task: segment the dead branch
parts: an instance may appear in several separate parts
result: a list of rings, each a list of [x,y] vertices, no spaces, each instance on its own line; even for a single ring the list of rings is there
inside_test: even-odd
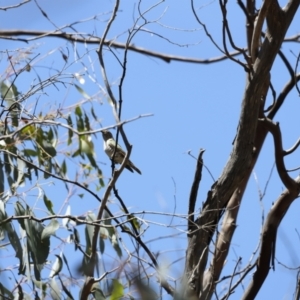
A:
[[[18,41],[22,41],[27,43],[33,40],[39,39],[47,37],[51,37],[60,38],[72,42],[90,44],[99,45],[101,38],[90,35],[83,33],[69,33],[56,30],[54,31],[23,30],[0,30],[0,38]],[[227,55],[223,55],[219,57],[212,58],[206,59],[200,59],[188,57],[184,57],[175,55],[166,54],[159,52],[153,51],[140,47],[135,46],[134,44],[126,45],[126,43],[121,43],[116,41],[108,40],[103,41],[103,45],[114,48],[123,49],[127,49],[133,52],[160,59],[167,63],[174,61],[178,61],[188,63],[205,64],[209,64],[218,62],[229,59]],[[231,58],[239,55],[242,53],[236,51],[229,53]],[[34,36],[34,39],[20,38],[15,38],[15,36]],[[87,37],[82,37],[83,34]]]
[[[191,232],[195,230],[194,215],[195,210],[195,206],[197,198],[199,186],[201,179],[202,175],[203,161],[202,156],[205,151],[205,149],[200,149],[200,150],[197,161],[196,170],[194,177],[194,180],[191,189],[190,194],[189,201],[188,220],[189,218],[188,225],[188,231]]]

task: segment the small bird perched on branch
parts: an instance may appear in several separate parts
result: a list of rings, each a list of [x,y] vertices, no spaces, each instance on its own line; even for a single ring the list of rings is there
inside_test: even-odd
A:
[[[106,130],[105,130],[101,132],[104,140],[104,149],[105,153],[110,157],[108,158],[112,159],[114,155],[114,163],[118,164],[122,164],[126,154],[119,144],[118,143],[116,148],[116,142],[113,137],[112,133]],[[141,172],[129,159],[125,167],[130,171],[133,172],[133,170],[140,174],[141,174]]]

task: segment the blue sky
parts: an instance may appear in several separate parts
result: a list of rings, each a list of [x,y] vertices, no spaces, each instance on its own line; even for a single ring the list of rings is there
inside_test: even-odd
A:
[[[197,156],[200,148],[205,148],[204,162],[214,177],[218,178],[228,159],[236,131],[246,79],[243,69],[230,61],[206,65],[177,62],[166,63],[161,60],[135,53],[129,53],[126,77],[123,88],[123,101],[122,119],[126,120],[144,114],[153,114],[153,116],[137,120],[124,126],[128,139],[133,146],[131,159],[142,172],[142,176],[124,171],[117,185],[120,194],[131,212],[145,211],[144,219],[150,224],[144,236],[145,241],[158,237],[170,235],[186,229],[186,220],[178,218],[173,219],[173,228],[168,228],[171,217],[146,213],[153,212],[186,214],[188,209],[188,199],[196,162],[187,152]],[[220,52],[213,46],[192,14],[189,1],[163,1],[146,16],[158,22],[144,26],[146,30],[161,34],[173,43],[148,32],[139,32],[132,42],[137,46],[164,53],[202,59],[220,56]],[[264,198],[260,204],[257,183],[253,173],[244,197],[232,246],[223,275],[231,274],[238,256],[243,256],[242,266],[246,265],[257,245],[262,223],[262,206],[265,218],[272,204],[284,189],[274,169]],[[39,2],[49,17],[58,27],[99,14],[98,20],[89,21],[75,26],[79,31],[101,36],[115,1],[63,1],[53,0]],[[73,45],[61,39],[46,38],[33,42],[36,46],[35,53],[40,53],[40,63],[36,65],[36,71],[45,78],[55,71],[41,67],[45,65],[59,68],[64,62],[58,49],[70,54],[69,64],[76,58],[74,49],[83,56],[82,61],[96,81],[103,87],[99,64],[95,51],[98,46]],[[300,246],[300,241],[295,230],[299,230],[299,204],[296,200],[281,225],[278,233],[276,258],[288,266],[297,267],[300,263],[296,255]],[[25,29],[54,30],[53,26],[40,13],[32,2],[16,10],[0,11],[0,25],[2,29]],[[272,271],[256,299],[291,299],[295,286],[295,271],[289,271],[276,263],[276,272]],[[281,122],[284,148],[290,148],[299,137],[299,97],[294,90],[274,120]],[[161,257],[161,264],[167,264],[179,258],[184,258],[172,268],[172,277],[179,277],[183,268],[186,243],[186,236],[183,232],[179,237],[160,240],[151,244],[151,250],[165,252]],[[63,213],[68,202],[71,206],[73,214],[80,215],[98,207],[98,203],[88,195],[83,200],[75,195],[68,201],[66,191],[56,182],[55,187],[49,184],[47,189],[56,209]],[[108,37],[124,43],[137,13],[135,1],[123,2]],[[221,36],[222,23],[218,1],[197,1],[199,16],[220,46],[222,41]],[[58,89],[51,88],[40,98],[39,105],[43,111],[62,103],[66,106],[82,100],[82,95],[73,87]],[[274,162],[273,140],[268,136],[258,162],[254,169],[260,189],[264,190]],[[245,20],[235,1],[228,4],[228,13],[235,43],[245,48]],[[113,55],[106,50],[104,57],[108,76],[114,92],[118,91],[117,87],[122,71]],[[107,99],[97,97],[97,113],[103,127],[115,124]],[[65,71],[84,73],[85,84],[81,86],[89,95],[95,95],[100,88],[89,78],[80,61],[76,61]],[[272,76],[272,81],[278,95],[288,79],[288,74],[281,61],[277,59]],[[111,176],[110,163],[102,150],[102,139],[100,135],[92,140],[96,147],[97,159],[107,180]],[[200,208],[213,181],[208,172],[204,169],[196,208]],[[16,85],[20,91],[26,92],[36,76],[32,71],[17,80]],[[29,47],[25,43],[2,40],[0,44],[0,51]],[[294,67],[296,60],[290,50],[297,54],[300,50],[289,42],[281,47]],[[299,166],[299,151],[286,159],[288,169]],[[0,70],[1,74],[8,64],[6,54],[1,52]],[[294,22],[287,35],[295,35],[299,30]],[[151,7],[155,2],[149,0],[142,3],[142,10]],[[240,299],[242,290],[238,289],[231,299]],[[111,210],[118,211],[118,206],[115,200]],[[124,51],[114,50],[120,58]],[[3,1],[2,5],[9,5],[12,1]],[[104,193],[104,189],[99,192],[100,198]],[[27,200],[36,203],[34,197]],[[38,203],[36,207],[42,207],[44,203]],[[91,51],[86,56],[87,48]],[[53,251],[51,255],[60,253]],[[52,54],[44,55],[53,50]]]

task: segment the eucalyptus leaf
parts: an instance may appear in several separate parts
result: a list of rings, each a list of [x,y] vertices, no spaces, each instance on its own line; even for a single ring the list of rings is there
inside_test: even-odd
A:
[[[49,275],[50,279],[51,278],[59,274],[62,269],[63,265],[63,263],[62,258],[58,255],[54,255],[57,257],[53,265],[52,266],[51,271]]]
[[[76,84],[74,84],[74,85],[77,90],[84,98],[89,100],[91,98],[81,87]]]
[[[43,199],[46,206],[49,212],[53,215],[55,214],[53,210],[53,204],[51,200],[45,195],[47,194],[44,194]]]
[[[121,299],[124,295],[124,288],[122,284],[116,279],[113,279],[113,287],[112,292],[110,298],[110,300],[116,300]]]
[[[55,235],[55,233],[59,227],[59,223],[56,219],[52,219],[50,223],[43,229],[41,237],[42,240],[49,238],[51,235]]]
[[[50,287],[50,291],[51,299],[54,300],[61,300],[62,297],[61,290],[58,285],[55,279],[56,278],[52,278],[49,283]]]

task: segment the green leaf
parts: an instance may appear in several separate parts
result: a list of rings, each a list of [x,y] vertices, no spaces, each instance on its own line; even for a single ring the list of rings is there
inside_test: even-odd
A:
[[[73,131],[69,129],[68,132],[68,142],[67,142],[69,146],[71,144],[73,135]],[[67,119],[67,122],[70,127],[73,128],[73,124],[71,116],[69,115]]]
[[[76,120],[77,130],[80,132],[84,131],[85,127],[84,129],[84,124],[81,114]]]
[[[55,157],[57,153],[55,149],[52,145],[51,143],[46,140],[43,140],[41,144],[41,145],[47,154],[52,157]]]
[[[75,227],[73,228],[74,232],[74,236],[75,244],[74,242],[75,246],[75,252],[78,248],[79,243],[80,245],[80,236],[78,231]]]
[[[98,288],[100,287],[93,287],[92,291],[93,295],[94,296],[96,300],[106,300],[106,298],[104,294],[101,289]]]
[[[35,284],[35,287],[41,290],[46,290],[47,286],[47,284],[42,281],[37,280],[33,279],[33,283]]]
[[[15,85],[10,83],[8,80],[1,82],[1,96],[6,100],[16,100],[19,94]]]
[[[25,211],[24,207],[22,205],[18,200],[15,204],[15,215],[18,216],[24,216],[26,214]],[[26,231],[25,227],[25,223],[24,219],[19,219],[18,221],[23,230]]]
[[[52,269],[50,273],[49,277],[53,278],[55,276],[59,274],[62,269],[63,265],[63,263],[62,259],[59,255],[55,255],[57,258],[54,263],[52,267]]]
[[[99,234],[100,234],[100,238],[104,239],[104,240],[108,238],[109,234],[108,229],[104,227],[100,227]]]
[[[65,174],[66,176],[67,171],[67,167],[65,159],[64,158],[62,165],[61,166],[61,170],[64,176]]]
[[[96,116],[93,106],[91,109],[91,113],[93,117],[96,121],[98,121],[97,114]]]
[[[73,277],[71,273],[69,265],[67,260],[64,254],[62,253],[63,260],[65,264],[66,265],[70,275],[70,277]]]
[[[19,159],[17,159],[17,168],[14,168],[15,176],[15,181],[13,185],[14,190],[15,189],[21,185],[24,181],[24,169],[26,168],[26,164],[23,160]]]
[[[3,154],[4,160],[4,164],[6,175],[9,175],[11,172],[11,168],[13,164],[11,160],[11,157],[6,153]]]
[[[100,187],[97,189],[99,190],[105,186],[105,184],[103,180],[102,172],[98,167],[97,169],[98,175]]]
[[[20,136],[24,139],[34,138],[36,133],[36,128],[34,124],[30,124],[32,125],[29,125],[22,129],[20,133]]]
[[[55,214],[53,210],[53,204],[51,200],[46,196],[46,195],[45,193],[43,197],[44,203],[46,206],[49,212],[53,215]]]
[[[47,137],[49,141],[52,141],[54,137],[53,131],[51,127],[48,132],[48,136]]]
[[[87,115],[86,114],[85,112],[84,116],[85,126],[86,130],[90,131],[91,129],[89,119]]]
[[[62,226],[67,228],[68,224],[70,219],[68,218],[63,218],[62,221]],[[72,206],[68,205],[66,210],[65,215],[71,215],[71,207]]]
[[[98,262],[98,256],[96,255],[95,257],[96,261],[92,261],[85,255],[83,258],[81,267],[81,271],[87,276],[92,272],[92,268],[94,271],[95,265],[97,268]],[[92,225],[86,224],[85,231],[86,246],[85,253],[88,255],[92,254],[91,253],[92,245],[92,241],[94,233],[94,226]],[[86,221],[91,222],[95,221],[96,217],[93,213],[89,212],[86,217]]]
[[[98,168],[97,164],[93,155],[94,154],[87,153],[87,156],[91,164],[94,168]]]
[[[103,223],[106,225],[111,225],[112,221],[111,217],[110,216],[107,211],[104,211],[103,216]]]
[[[37,155],[37,151],[36,151],[32,149],[24,149],[23,151],[24,155],[30,157],[31,156],[36,157]]]
[[[117,300],[121,299],[124,295],[124,288],[122,284],[116,279],[113,279],[113,286],[112,293],[110,299],[111,300]]]
[[[141,225],[137,218],[132,214],[129,214],[127,217],[127,221],[128,219],[131,223],[135,228],[135,229],[139,231],[141,227]]]
[[[18,126],[19,112],[20,112],[19,105],[17,102],[19,94],[15,85],[10,83],[8,80],[1,82],[1,94],[2,98],[6,101],[7,105],[7,109],[9,110],[12,117],[12,125],[17,127]]]
[[[13,294],[9,291],[11,290],[7,289],[0,281],[0,294],[2,295],[3,299],[14,299]]]
[[[89,255],[91,252],[91,248],[94,231],[94,226],[92,225],[87,224],[85,228],[86,247],[86,253]],[[89,212],[86,217],[86,221],[90,222],[94,222],[96,219],[96,217],[94,213]]]
[[[15,193],[14,185],[15,181],[15,179],[14,181],[10,175],[7,177],[7,179],[8,183],[10,188],[11,188],[12,193]]]
[[[56,300],[61,300],[62,296],[61,294],[61,290],[58,285],[55,279],[56,278],[52,278],[50,282],[49,283],[50,287],[50,291],[51,299]]]
[[[122,256],[122,251],[119,244],[119,241],[116,234],[115,234],[111,236],[111,241],[112,245],[116,252],[120,259]]]
[[[105,244],[104,239],[100,237],[99,240],[99,245],[101,254],[103,254],[105,250]]]
[[[4,166],[1,160],[0,161],[0,195],[3,195],[4,191],[4,174],[3,170]]]
[[[75,113],[78,117],[82,117],[82,112],[80,107],[78,106],[77,105],[75,109]]]
[[[7,233],[7,236],[12,246],[15,251],[15,255],[19,260],[19,274],[21,274],[25,275],[23,267],[23,250],[19,237],[15,231],[15,230],[12,223],[8,222],[0,226],[0,229]],[[7,219],[7,214],[6,214],[4,202],[0,200],[0,222],[6,219]]]
[[[41,280],[40,273],[49,254],[50,244],[50,237],[42,239],[42,234],[44,227],[38,222],[34,220],[30,219],[25,219],[23,220],[18,220],[22,228],[26,232],[27,238],[28,253],[32,259],[34,272],[36,280]],[[25,210],[18,200],[15,205],[15,214],[22,216],[22,215],[35,216],[28,205]]]
[[[73,158],[79,155],[81,155],[81,151],[80,148],[74,152],[72,156]]]
[[[58,228],[59,230],[59,222],[57,220],[53,219],[52,219],[50,223],[43,229],[41,237],[42,240],[49,238],[52,234],[53,236],[57,230]]]
[[[77,89],[77,90],[84,98],[89,100],[91,98],[81,87],[76,84],[74,84],[76,89]]]
[[[59,279],[63,290],[67,295],[69,298],[66,299],[70,300],[68,299],[74,300],[73,296],[72,295],[68,290],[66,286],[65,286],[63,281],[62,281],[60,277],[57,278]]]
[[[44,175],[43,173],[45,179],[47,179],[52,176],[51,175],[47,174],[52,172],[52,162],[51,160],[47,160],[46,162],[45,160],[45,171],[46,171],[49,173],[44,172]]]

